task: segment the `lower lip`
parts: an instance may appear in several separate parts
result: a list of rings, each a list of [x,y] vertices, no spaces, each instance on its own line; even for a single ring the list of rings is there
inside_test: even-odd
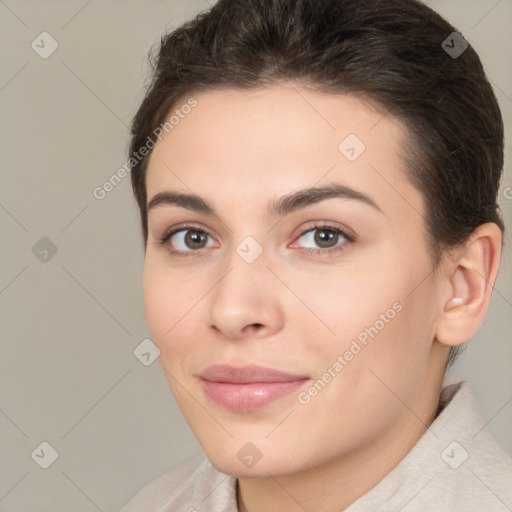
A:
[[[302,386],[308,379],[302,379],[297,381],[275,382],[247,383],[243,384],[216,382],[203,380],[203,388],[207,396],[216,403],[231,410],[248,412],[259,409],[264,407],[273,401],[291,394]]]

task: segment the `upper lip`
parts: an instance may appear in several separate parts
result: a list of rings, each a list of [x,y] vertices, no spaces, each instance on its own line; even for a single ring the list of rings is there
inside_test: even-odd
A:
[[[268,382],[288,382],[307,379],[307,376],[287,373],[267,367],[255,365],[249,365],[241,367],[236,367],[225,364],[217,364],[207,368],[200,374],[200,378],[209,381],[217,382],[236,383],[242,384],[245,383]]]

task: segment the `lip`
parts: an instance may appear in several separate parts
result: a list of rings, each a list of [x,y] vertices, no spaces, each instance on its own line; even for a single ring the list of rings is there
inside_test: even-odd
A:
[[[304,385],[306,381],[310,380],[308,376],[287,373],[270,368],[256,365],[251,365],[237,368],[229,365],[215,365],[209,367],[200,374],[203,390],[208,397],[217,404],[234,411],[248,412],[263,408],[273,401],[289,395]]]
[[[287,373],[267,367],[255,365],[249,365],[241,367],[236,367],[225,364],[219,364],[208,367],[199,375],[203,380],[218,382],[242,384],[260,382],[286,382],[295,381],[307,378],[307,376]]]

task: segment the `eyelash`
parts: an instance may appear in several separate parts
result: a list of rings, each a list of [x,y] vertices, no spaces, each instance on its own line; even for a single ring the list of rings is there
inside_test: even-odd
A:
[[[312,225],[301,232],[297,238],[299,239],[306,234],[312,231],[328,231],[341,236],[346,240],[346,242],[329,249],[315,249],[305,248],[304,251],[310,254],[325,254],[340,251],[346,243],[351,243],[355,242],[355,237],[347,233],[337,226],[327,223],[323,224]],[[172,236],[179,232],[188,230],[209,236],[205,230],[194,225],[186,224],[165,232],[158,241],[159,245],[164,246]],[[201,249],[197,250],[182,251],[170,250],[170,254],[180,257],[185,257],[194,256],[201,252]]]

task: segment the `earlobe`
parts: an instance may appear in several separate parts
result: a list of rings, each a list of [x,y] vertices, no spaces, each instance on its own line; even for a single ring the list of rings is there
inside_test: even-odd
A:
[[[495,223],[485,223],[475,230],[466,243],[464,251],[460,253],[457,260],[447,261],[446,266],[447,272],[446,277],[451,292],[440,315],[436,331],[436,340],[445,345],[452,346],[461,344],[467,341],[477,332],[485,317],[488,307],[493,286],[497,276],[501,252],[501,242],[502,234],[500,229]]]

